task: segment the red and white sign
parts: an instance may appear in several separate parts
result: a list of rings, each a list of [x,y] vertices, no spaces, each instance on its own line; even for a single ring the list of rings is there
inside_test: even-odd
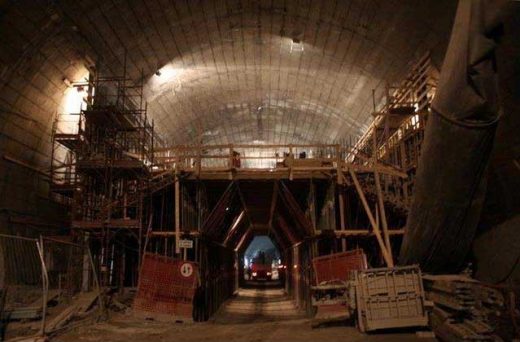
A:
[[[183,263],[180,268],[180,271],[182,276],[187,278],[191,276],[193,273],[193,267],[191,263]]]
[[[138,291],[133,306],[135,312],[144,312],[148,315],[157,313],[159,317],[179,318],[192,320],[193,308],[193,301],[199,282],[199,267],[197,263],[183,260],[179,260],[164,256],[149,253],[145,253],[139,279]]]

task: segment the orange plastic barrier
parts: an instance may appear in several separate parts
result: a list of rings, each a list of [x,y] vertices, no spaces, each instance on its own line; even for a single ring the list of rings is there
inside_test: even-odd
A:
[[[367,269],[367,263],[366,256],[362,249],[355,249],[355,250],[339,253],[317,257],[312,260],[315,276],[316,285],[326,282],[339,281],[347,281],[349,272],[355,270],[363,270]]]
[[[196,289],[199,283],[199,268],[197,263],[188,261],[178,260],[168,257],[149,253],[145,253],[139,281],[137,294],[133,304],[134,312],[141,313],[161,319],[173,319],[192,320],[193,316],[193,300]]]

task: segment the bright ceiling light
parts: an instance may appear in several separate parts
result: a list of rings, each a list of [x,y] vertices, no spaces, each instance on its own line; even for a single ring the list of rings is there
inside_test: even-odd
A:
[[[304,50],[304,45],[302,41],[296,38],[293,38],[290,42],[290,52],[303,52]]]
[[[176,78],[180,75],[182,71],[180,68],[175,68],[172,64],[168,64],[156,71],[155,75],[159,77],[161,83],[170,81],[175,78]]]

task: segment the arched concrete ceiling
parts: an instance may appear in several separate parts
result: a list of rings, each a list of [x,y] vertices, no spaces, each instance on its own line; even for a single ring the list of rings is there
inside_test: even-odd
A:
[[[371,120],[372,102],[372,89],[376,89],[376,98],[380,99],[386,83],[402,78],[412,60],[432,49],[435,62],[442,60],[456,4],[454,0],[347,0],[272,0],[268,1],[228,0],[185,1],[171,0],[113,0],[101,1],[85,0],[80,2],[58,1],[59,7],[78,33],[87,41],[111,72],[119,72],[127,50],[127,64],[132,78],[138,79],[142,70],[145,76],[149,112],[159,131],[168,142],[179,143],[275,142],[282,143],[323,142],[361,134]]]

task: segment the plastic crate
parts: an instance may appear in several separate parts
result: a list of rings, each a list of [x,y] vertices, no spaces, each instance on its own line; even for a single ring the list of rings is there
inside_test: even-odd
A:
[[[362,249],[355,249],[355,250],[317,257],[312,260],[315,276],[316,285],[337,281],[344,282],[348,281],[348,276],[351,271],[367,269],[367,263],[366,256]]]
[[[352,272],[355,293],[359,327],[361,331],[371,331],[381,329],[423,326],[428,325],[428,319],[424,304],[425,297],[422,282],[421,272],[418,266],[407,266],[403,267],[370,269]]]

